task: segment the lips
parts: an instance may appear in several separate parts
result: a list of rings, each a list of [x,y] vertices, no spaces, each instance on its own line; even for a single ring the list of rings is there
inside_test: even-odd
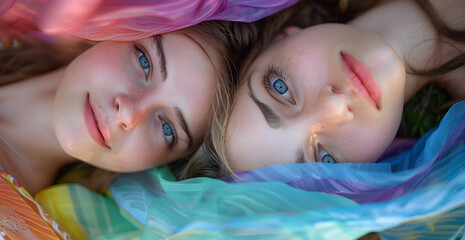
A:
[[[102,146],[107,147],[105,148],[110,148],[106,142],[105,139],[104,134],[102,134],[102,130],[104,130],[103,125],[99,123],[98,118],[89,100],[89,95],[87,95],[87,99],[85,105],[84,111],[84,115],[86,127],[89,133],[93,140]]]
[[[354,91],[364,99],[371,105],[378,109],[381,109],[381,91],[377,83],[373,77],[369,69],[360,61],[351,55],[345,52],[341,51],[341,59],[350,84]]]

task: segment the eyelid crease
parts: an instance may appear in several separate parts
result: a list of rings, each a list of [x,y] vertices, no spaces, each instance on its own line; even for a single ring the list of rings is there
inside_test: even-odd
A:
[[[263,115],[264,115],[265,119],[270,127],[274,129],[281,128],[279,127],[283,126],[283,122],[279,116],[267,105],[259,100],[255,95],[254,91],[251,85],[250,76],[247,83],[248,89],[248,94],[259,108]]]
[[[188,138],[188,149],[190,150],[193,144],[193,138],[186,121],[184,116],[181,110],[177,107],[175,107],[175,111],[178,119],[181,126],[181,127],[186,134]]]
[[[162,35],[154,35],[153,38],[157,51],[157,56],[159,60],[160,66],[160,72],[162,76],[162,81],[165,81],[167,78],[168,72],[167,74],[166,61],[166,56],[164,52],[163,44],[162,39],[163,41]]]

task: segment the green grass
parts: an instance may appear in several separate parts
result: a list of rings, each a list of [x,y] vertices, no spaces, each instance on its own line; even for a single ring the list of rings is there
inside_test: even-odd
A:
[[[452,104],[451,99],[446,93],[434,84],[429,84],[418,92],[415,96],[406,103],[404,107],[403,114],[399,130],[396,137],[418,138],[430,129],[438,125],[440,121]]]

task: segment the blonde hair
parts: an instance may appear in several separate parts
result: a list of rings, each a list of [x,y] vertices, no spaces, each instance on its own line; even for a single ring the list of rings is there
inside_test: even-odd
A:
[[[214,126],[218,125],[220,112],[217,110],[230,105],[230,100],[233,98],[238,87],[238,79],[240,79],[240,65],[243,61],[249,59],[246,57],[256,51],[255,44],[259,38],[259,30],[257,25],[249,23],[218,21],[202,22],[188,29],[192,34],[201,34],[211,44],[217,48],[216,52],[222,56],[223,62],[218,74],[220,78],[216,86],[214,98],[212,106],[212,117],[208,124],[208,129],[216,129]],[[208,172],[213,173],[219,169],[212,169],[210,164],[208,168],[203,168],[202,161],[191,161],[191,159],[201,159],[203,155],[201,149],[192,155],[169,164],[173,172],[180,179],[184,178],[185,170],[193,168],[198,169],[202,172]],[[210,139],[211,133],[207,133],[204,139]],[[199,165],[194,164],[199,163]]]

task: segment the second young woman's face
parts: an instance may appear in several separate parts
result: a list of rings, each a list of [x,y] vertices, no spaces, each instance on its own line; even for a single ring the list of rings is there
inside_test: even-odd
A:
[[[397,130],[402,112],[405,75],[405,68],[400,58],[390,46],[376,35],[347,25],[335,24],[325,24],[308,28],[276,41],[262,54],[256,60],[247,71],[246,78],[239,90],[229,121],[226,137],[228,163],[233,171],[246,171],[271,165],[301,162],[371,162],[377,159],[392,140]]]
[[[101,168],[113,171],[124,172],[141,170],[166,163],[189,154],[199,145],[203,138],[207,121],[210,116],[214,90],[218,77],[213,67],[211,49],[198,39],[181,32],[174,32],[134,42],[101,42],[75,59],[65,71],[65,76],[56,93],[54,120],[54,126],[60,144],[67,153],[76,158]]]

